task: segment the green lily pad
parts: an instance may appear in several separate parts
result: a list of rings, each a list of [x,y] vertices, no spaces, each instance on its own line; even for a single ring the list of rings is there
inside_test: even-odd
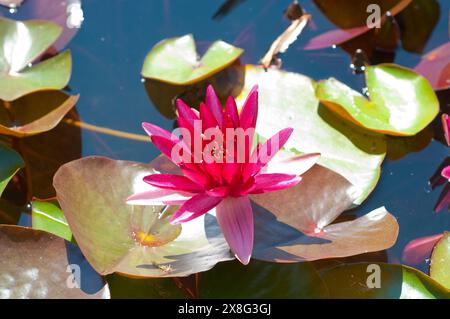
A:
[[[71,109],[72,109],[79,99],[79,95],[74,96],[70,96],[60,91],[47,91],[29,94],[12,102],[0,101],[0,134],[4,134],[19,137],[29,136],[48,131],[54,128]]]
[[[387,299],[446,299],[450,298],[450,292],[431,278],[418,270],[406,266],[380,263],[373,264],[365,263],[359,263],[339,266],[319,272],[328,289],[331,298]]]
[[[424,129],[437,115],[439,111],[439,102],[435,93],[428,80],[411,70],[394,64],[381,64],[376,66],[369,66],[366,70],[366,79],[370,100],[358,92],[353,90],[344,84],[333,78],[319,82],[316,93],[321,102],[330,109],[346,119],[360,126],[373,131],[385,134],[399,136],[412,136]]]
[[[189,34],[184,36],[168,39],[161,42],[154,46],[145,59],[141,73],[143,77],[157,80],[177,85],[184,85],[193,84],[213,75],[229,66],[240,57],[244,50],[235,47],[222,41],[217,41],[212,44],[201,59],[198,58],[195,42],[192,35]]]
[[[441,240],[438,242],[433,251],[431,259],[430,276],[448,289],[450,290],[450,233],[446,232]]]
[[[199,218],[182,225],[171,225],[169,221],[170,216],[177,207],[161,206],[136,206],[126,204],[126,200],[130,195],[145,190],[149,186],[141,180],[145,176],[156,172],[151,166],[134,162],[118,161],[100,157],[88,157],[63,165],[55,175],[54,182],[58,200],[70,226],[77,243],[92,266],[103,275],[116,272],[137,277],[181,277],[210,269],[218,262],[231,259],[229,248],[218,227],[214,225],[205,232],[205,218]]]
[[[370,134],[343,120],[321,105],[315,95],[315,82],[304,75],[271,69],[265,71],[261,67],[247,66],[245,87],[240,97],[245,96],[255,83],[259,85],[259,101],[260,109],[256,132],[264,138],[268,138],[285,127],[293,127],[294,131],[284,148],[301,153],[321,153],[320,164],[342,175],[361,190],[361,194],[354,202],[359,205],[373,190],[380,176],[380,166],[385,156],[386,150],[386,142],[384,137]]]
[[[33,229],[43,230],[47,232],[58,236],[67,240],[68,241],[72,241],[72,234],[64,214],[59,207],[54,204],[50,202],[32,201],[32,225]]]
[[[61,238],[42,231],[23,227],[7,225],[0,225],[0,299],[15,299],[21,298],[40,299],[69,299],[74,298],[105,299],[109,298],[109,289],[103,280],[88,264],[77,247]]]
[[[56,41],[62,32],[62,28],[54,23],[42,20],[14,21],[0,17],[0,99],[6,101],[12,101],[30,93],[43,90],[59,90],[65,87],[70,79],[71,71],[71,55],[69,51],[60,54],[35,65],[30,65],[37,59]]]
[[[18,170],[24,166],[24,162],[18,153],[5,146],[0,143],[0,196],[1,196],[6,186],[12,177],[16,174]]]

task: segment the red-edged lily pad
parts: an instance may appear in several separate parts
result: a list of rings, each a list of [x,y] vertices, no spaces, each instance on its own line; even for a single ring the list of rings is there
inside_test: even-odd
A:
[[[243,52],[243,50],[221,41],[217,41],[212,44],[200,60],[198,57],[195,42],[193,36],[189,34],[184,36],[165,40],[154,46],[145,59],[141,73],[143,77],[177,85],[183,85],[194,84],[215,74],[234,63],[240,56]]]
[[[0,101],[0,134],[4,134],[19,137],[29,136],[48,131],[57,126],[62,119],[74,106],[78,100],[79,95],[73,96],[68,95],[60,91],[46,91],[29,94],[12,102]]]
[[[218,262],[231,259],[228,246],[217,227],[206,225],[203,217],[182,225],[171,225],[169,221],[170,216],[177,207],[159,206],[137,206],[125,204],[129,195],[144,191],[148,185],[143,182],[143,177],[156,172],[151,166],[134,162],[118,161],[100,157],[89,157],[63,165],[55,175],[54,182],[58,200],[78,244],[91,265],[101,274],[108,274],[116,272],[138,277],[181,277],[210,269]]]
[[[32,65],[58,38],[62,31],[61,27],[51,22],[42,20],[16,21],[0,18],[0,99],[6,101],[12,101],[33,92],[45,90],[59,90],[65,87],[70,79],[71,71],[71,54],[67,51],[34,65]]]
[[[316,92],[317,96],[324,105],[344,118],[360,126],[373,131],[390,135],[403,136],[415,135],[426,127],[437,115],[439,111],[439,102],[433,89],[427,80],[420,75],[409,69],[393,64],[382,64],[375,66],[366,67],[366,79],[370,100],[360,93],[353,90],[344,84],[333,78],[319,82]]]
[[[87,298],[102,299],[109,298],[109,289],[102,279],[90,266],[86,261],[77,247],[61,238],[45,232],[24,227],[0,225],[0,298],[7,299],[31,298],[32,299]]]

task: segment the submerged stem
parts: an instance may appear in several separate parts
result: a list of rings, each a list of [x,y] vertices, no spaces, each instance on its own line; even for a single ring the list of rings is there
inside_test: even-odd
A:
[[[63,122],[70,125],[95,132],[117,137],[144,142],[149,142],[149,137],[145,135],[130,133],[99,126],[94,125],[84,122],[71,119],[64,119]]]

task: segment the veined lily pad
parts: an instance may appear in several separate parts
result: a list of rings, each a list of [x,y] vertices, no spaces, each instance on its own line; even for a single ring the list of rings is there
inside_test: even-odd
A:
[[[353,220],[340,222],[336,220],[342,212],[350,207],[357,196],[358,190],[340,175],[326,168],[317,165],[302,176],[302,183],[288,189],[271,193],[251,196],[254,204],[255,236],[255,245],[252,257],[260,260],[282,262],[286,263],[352,256],[386,249],[391,247],[396,241],[398,234],[398,225],[396,219],[383,208],[379,208],[362,217]]]
[[[24,166],[24,162],[20,155],[14,151],[4,145],[0,144],[0,196],[1,196],[6,186],[11,178],[15,175],[18,170]]]
[[[433,251],[431,259],[430,273],[431,277],[440,283],[444,286],[450,291],[450,233],[446,232],[441,240],[438,242]]]
[[[30,66],[40,55],[44,53],[49,46],[56,41],[62,31],[61,27],[53,23],[42,20],[31,20],[23,22],[0,18],[0,47],[2,48],[0,52],[0,99],[6,101],[12,101],[32,92],[51,89],[58,90],[64,88],[67,84],[70,78],[71,70],[71,54],[67,51],[44,61],[36,65]]]
[[[320,272],[321,277],[327,286],[330,294],[330,298],[351,298],[372,299],[376,298],[385,299],[431,299],[442,298],[446,299],[450,298],[450,293],[445,288],[428,276],[418,270],[406,266],[380,263],[375,264],[361,263],[340,266]]]
[[[224,69],[238,59],[244,50],[235,47],[222,41],[217,41],[212,44],[202,58],[198,59],[195,42],[193,36],[189,34],[184,36],[165,40],[154,46],[145,59],[141,73],[143,77],[157,80],[177,85],[184,85],[193,84],[213,75],[218,72]]]
[[[51,202],[33,201],[32,204],[32,225],[33,229],[43,230],[47,232],[58,236],[67,240],[68,241],[72,241],[72,234],[64,214],[61,209]]]
[[[259,94],[260,112],[255,132],[267,139],[280,130],[290,126],[294,131],[284,148],[303,153],[321,153],[319,164],[337,172],[361,189],[361,195],[355,201],[358,205],[371,193],[379,179],[380,167],[386,152],[386,140],[382,137],[368,134],[356,126],[346,122],[321,105],[315,95],[315,82],[307,77],[299,74],[270,69],[266,72],[262,67],[247,66],[245,87],[240,97],[244,96],[255,84],[259,84]]]
[[[370,97],[370,101],[359,93],[333,78],[319,82],[316,93],[321,102],[329,108],[344,118],[356,124],[373,131],[390,135],[403,136],[415,135],[423,129],[435,118],[439,111],[439,102],[431,86],[427,80],[413,71],[393,64],[383,64],[376,66],[369,66],[366,70],[366,80]]]
[[[29,94],[17,100],[10,102],[0,101],[0,134],[4,134],[19,137],[29,136],[48,131],[54,128],[61,120],[74,106],[78,100],[79,95],[74,96],[70,96],[60,91],[46,91]]]
[[[219,228],[209,227],[208,237],[205,231],[204,218],[198,218],[186,224],[174,226],[169,223],[169,217],[176,207],[158,206],[136,206],[126,204],[126,199],[132,194],[143,191],[148,186],[141,179],[145,176],[156,172],[151,166],[132,162],[118,161],[100,157],[89,157],[63,165],[55,175],[54,182],[58,200],[64,212],[77,243],[92,266],[101,274],[108,274],[116,272],[139,277],[181,277],[210,269],[218,262],[231,259],[228,246],[221,234]]]
[[[87,298],[104,299],[109,298],[109,289],[100,276],[88,264],[77,247],[54,235],[41,231],[23,227],[0,225],[0,298],[12,299],[23,298],[41,299],[58,298]]]

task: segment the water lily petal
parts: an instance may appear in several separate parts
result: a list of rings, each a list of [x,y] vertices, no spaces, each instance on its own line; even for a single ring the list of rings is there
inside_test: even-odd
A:
[[[143,124],[142,122],[142,126],[145,131],[149,136],[151,139],[155,136],[158,136],[163,137],[170,140],[178,140],[178,138],[168,131],[158,126],[154,125],[153,124],[144,122]]]
[[[270,138],[263,144],[260,147],[259,144],[253,153],[252,153],[250,161],[246,166],[243,173],[243,179],[245,180],[257,173],[266,165],[270,162],[270,161],[286,143],[293,131],[293,128],[285,128],[274,135]]]
[[[127,198],[127,204],[148,206],[155,205],[181,205],[193,196],[196,195],[192,193],[160,188],[151,186],[149,190],[142,192],[134,194]]]
[[[449,132],[450,126],[450,119],[448,115],[447,114],[443,114],[442,117],[442,123],[444,131],[445,138],[448,145],[450,146],[450,136]]]
[[[170,220],[172,224],[179,224],[187,222],[200,216],[206,213],[212,209],[220,203],[223,199],[216,197],[211,197],[205,193],[201,193],[194,196],[183,204],[173,215]]]
[[[199,119],[198,114],[197,114],[186,104],[180,99],[177,99],[176,103],[177,105],[178,116],[180,119],[180,117],[185,119],[191,123],[192,126],[194,121]]]
[[[222,123],[222,115],[223,117],[222,111],[222,107],[220,102],[216,94],[212,85],[207,86],[206,97],[206,104],[209,109],[215,118],[217,122],[221,125]]]
[[[240,126],[245,130],[249,128],[255,128],[258,114],[258,86],[254,86],[250,92],[245,102],[241,111],[240,118]]]
[[[442,176],[447,179],[450,180],[450,166],[448,166],[444,168],[441,173]]]
[[[280,190],[288,188],[297,185],[301,181],[301,177],[297,175],[283,174],[273,173],[275,174],[259,174],[255,176],[255,180],[254,187],[250,191],[251,194],[258,194]]]
[[[156,136],[152,136],[152,142],[161,152],[163,154],[169,158],[173,162],[178,165],[185,162],[185,158],[186,159],[192,160],[192,155],[186,144],[180,140],[176,140],[176,141],[159,136],[154,135]],[[173,152],[175,146],[180,152]]]
[[[240,262],[245,265],[249,263],[253,248],[254,232],[253,213],[251,204],[249,198],[246,196],[234,198],[230,197],[224,200],[216,207],[216,214],[217,220],[228,243],[232,251]]]
[[[275,158],[271,161],[267,165],[264,170],[264,173],[275,173],[292,174],[301,175],[307,171],[315,165],[320,157],[320,153],[313,153],[301,155],[280,159]]]
[[[226,105],[225,113],[228,115],[229,115],[233,122],[235,128],[240,126],[239,117],[238,111],[235,99],[231,96],[229,96],[227,100]]]
[[[199,107],[201,122],[202,120],[202,127],[203,131],[207,129],[213,127],[217,127],[218,123],[215,117],[209,108],[203,103],[201,103]]]
[[[149,184],[154,186],[166,189],[171,189],[180,191],[197,192],[202,191],[203,187],[186,177],[181,175],[165,174],[153,174],[144,177],[144,181]]]

